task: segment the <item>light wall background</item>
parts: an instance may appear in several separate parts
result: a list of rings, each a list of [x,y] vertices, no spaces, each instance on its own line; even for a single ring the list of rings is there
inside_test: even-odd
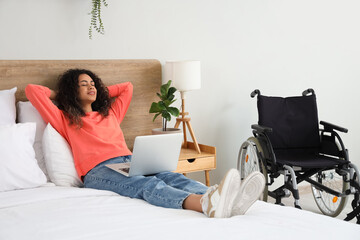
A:
[[[102,9],[106,35],[94,34],[93,40],[88,40],[91,4],[91,0],[0,0],[0,59],[157,59],[164,64],[166,60],[200,60],[202,65],[202,89],[187,93],[186,110],[190,112],[192,124],[199,143],[217,146],[217,169],[211,173],[211,183],[217,183],[229,168],[235,167],[240,144],[251,135],[250,125],[257,122],[256,100],[249,97],[250,92],[258,87],[264,95],[290,96],[298,95],[307,88],[314,88],[317,94],[320,120],[324,120],[349,128],[349,134],[341,134],[350,153],[350,160],[360,167],[360,98],[359,94],[360,64],[360,1],[356,0],[165,0],[107,0],[109,6]],[[203,181],[203,175],[199,173],[189,176]]]

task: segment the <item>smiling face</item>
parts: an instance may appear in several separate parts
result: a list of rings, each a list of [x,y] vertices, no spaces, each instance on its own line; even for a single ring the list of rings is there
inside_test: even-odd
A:
[[[91,110],[91,105],[96,99],[97,94],[97,90],[95,87],[95,83],[89,75],[85,74],[80,74],[78,78],[79,89],[78,90],[78,99],[80,100],[81,104],[85,110],[85,112],[89,111],[89,106]]]

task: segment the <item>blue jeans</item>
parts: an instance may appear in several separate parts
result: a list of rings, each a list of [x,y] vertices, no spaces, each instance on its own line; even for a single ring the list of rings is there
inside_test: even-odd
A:
[[[119,157],[113,158],[99,164],[87,173],[83,179],[84,181],[84,187],[112,191],[124,196],[132,198],[142,199],[153,205],[169,208],[182,209],[184,200],[191,194],[203,194],[207,191],[208,187],[198,182],[185,177],[182,174],[170,172],[164,172],[148,176],[139,176],[127,177],[105,166],[106,164],[127,162],[131,161],[131,156],[123,156]]]

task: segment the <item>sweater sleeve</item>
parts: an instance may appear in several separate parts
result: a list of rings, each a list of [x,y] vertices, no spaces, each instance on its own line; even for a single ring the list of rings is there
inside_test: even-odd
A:
[[[124,82],[126,83],[115,84],[117,85],[108,86],[109,93],[110,97],[116,97],[115,101],[112,105],[112,109],[113,109],[118,120],[120,124],[121,123],[127,111],[131,101],[133,92],[133,85],[129,82]]]
[[[50,99],[51,92],[49,88],[42,86],[38,85],[28,84],[25,89],[25,93],[28,99],[32,104],[38,111],[46,123],[50,123],[59,133],[63,133],[63,128],[62,119],[65,117],[61,111]]]

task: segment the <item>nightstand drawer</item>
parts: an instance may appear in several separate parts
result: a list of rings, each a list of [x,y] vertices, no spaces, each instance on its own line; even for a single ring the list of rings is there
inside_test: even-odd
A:
[[[175,172],[181,173],[185,175],[187,173],[200,171],[204,171],[205,175],[205,181],[207,186],[210,186],[210,179],[209,172],[214,169],[216,169],[216,149],[215,147],[199,144],[200,149],[202,153],[198,153],[195,149],[195,145],[191,142],[187,142],[187,147],[182,147],[180,154],[177,168]]]
[[[183,173],[196,171],[211,170],[216,168],[216,164],[215,157],[211,156],[209,157],[205,157],[195,158],[185,159],[179,160],[177,168],[175,172],[179,172]]]

